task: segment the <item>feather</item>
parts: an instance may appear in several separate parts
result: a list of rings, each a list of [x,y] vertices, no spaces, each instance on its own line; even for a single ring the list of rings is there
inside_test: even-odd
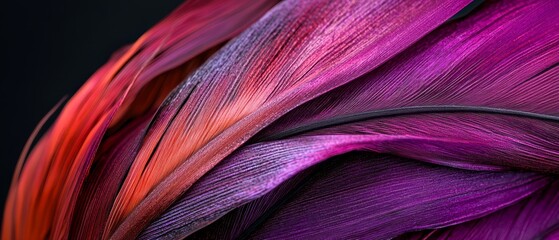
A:
[[[256,139],[265,139],[281,132],[333,118],[356,115],[377,110],[427,106],[452,105],[470,107],[490,107],[558,116],[559,102],[558,66],[559,58],[559,26],[553,21],[545,20],[559,18],[559,4],[554,1],[496,1],[485,5],[477,12],[462,21],[451,22],[438,29],[379,68],[352,82],[327,93],[307,103],[288,113],[259,134]]]
[[[2,239],[54,239],[249,238],[260,239],[359,238],[384,239],[389,238],[552,237],[558,234],[554,189],[559,166],[559,38],[559,1],[488,1],[483,3],[460,0],[407,1],[402,0],[356,1],[303,0],[265,1],[234,0],[216,1],[189,0],[133,43],[114,54],[66,104],[56,121],[26,156],[30,145],[26,145],[7,202],[2,231]],[[491,225],[519,231],[488,231]]]
[[[356,157],[340,160],[338,165],[324,170],[297,193],[295,197],[265,221],[260,228],[251,235],[251,239],[315,239],[325,237],[331,239],[389,239],[409,230],[432,228],[451,225],[479,217],[514,203],[544,186],[548,181],[534,176],[529,177],[520,173],[473,172],[427,165],[391,158]]]
[[[484,5],[480,11],[461,22],[450,23],[432,33],[408,50],[365,76],[330,92],[297,108],[275,122],[251,141],[255,144],[259,141],[277,141],[284,138],[294,141],[313,139],[313,143],[298,142],[292,146],[309,146],[306,157],[324,155],[315,146],[332,140],[337,145],[326,145],[341,153],[365,149],[379,153],[387,153],[452,167],[473,170],[505,171],[513,168],[557,173],[559,157],[558,134],[556,110],[558,86],[555,82],[557,74],[557,55],[553,54],[557,48],[557,29],[555,24],[534,20],[538,17],[555,14],[556,3],[540,4],[528,4],[508,1]],[[178,218],[178,212],[197,212],[179,208],[192,196],[188,193],[145,231],[170,231],[169,218]],[[506,48],[521,49],[528,44],[531,50],[493,52],[493,46],[507,42]],[[188,232],[200,227],[192,227],[189,231],[190,218],[197,218],[189,213],[177,232]],[[539,31],[504,31],[502,26],[516,26],[521,23],[526,25],[528,30],[535,29]],[[260,157],[271,155],[276,162],[277,146],[260,153]],[[463,71],[477,59],[489,59],[476,64],[480,71]],[[499,70],[504,76],[494,73],[496,63]],[[463,91],[464,82],[468,84],[470,91]],[[517,69],[524,71],[503,71],[499,69]],[[431,59],[438,54],[447,58]],[[427,67],[420,64],[428,64],[438,68]],[[472,45],[480,46],[473,49],[466,47]],[[504,41],[508,39],[518,39],[517,41]],[[201,218],[208,213],[199,213]],[[220,215],[222,210],[214,210]],[[465,49],[459,52],[454,49]],[[395,83],[394,79],[402,79]],[[440,89],[448,92],[435,91]]]
[[[534,193],[527,198],[513,205],[481,218],[464,223],[445,228],[408,234],[400,237],[402,239],[500,239],[553,239],[552,235],[559,223],[559,185],[559,181],[555,180],[552,183]]]
[[[531,173],[497,172],[476,172],[423,164],[413,161],[370,154],[347,154],[329,160],[301,175],[295,175],[293,181],[284,182],[265,195],[261,192],[262,186],[269,186],[278,182],[271,181],[269,175],[279,174],[290,166],[279,166],[269,169],[263,165],[274,165],[280,158],[274,155],[269,158],[258,157],[269,148],[261,146],[258,154],[253,150],[254,157],[243,156],[249,162],[233,164],[229,162],[211,172],[198,183],[208,185],[204,187],[195,185],[187,195],[189,200],[180,202],[170,209],[173,214],[166,214],[139,237],[143,239],[162,238],[181,238],[197,230],[199,225],[208,224],[218,217],[213,214],[222,212],[223,207],[238,201],[248,202],[244,206],[230,213],[205,229],[200,230],[193,238],[212,239],[212,235],[222,239],[235,239],[242,235],[257,239],[277,238],[282,239],[311,239],[327,236],[334,239],[347,238],[388,239],[411,229],[422,229],[459,223],[492,212],[509,205],[545,186],[548,181],[546,177]],[[295,157],[286,159],[284,164],[299,166],[312,159],[304,157],[307,149],[292,147],[297,145],[291,143],[275,149]],[[236,230],[238,235],[226,235],[231,225],[242,228]],[[233,183],[241,182],[242,187],[232,184],[223,184],[226,175]],[[254,207],[264,203],[271,202],[260,207],[260,211],[253,211]],[[216,187],[206,192],[193,192],[199,189],[208,190],[210,186]],[[224,177],[220,179],[208,180],[218,175]],[[250,223],[257,226],[250,231]],[[261,170],[266,170],[267,175],[262,175]],[[236,211],[249,209],[240,213]]]
[[[526,159],[526,163],[540,168],[547,169],[542,159],[550,159],[550,164],[557,164],[558,149],[550,149],[548,153],[540,151],[539,146],[551,142],[557,142],[556,135],[551,135],[551,139],[538,141],[539,133],[559,132],[558,124],[531,124],[524,119],[504,118],[496,118],[466,114],[466,116],[416,116],[412,118],[403,117],[387,120],[378,120],[339,126],[320,130],[301,136],[249,145],[232,155],[223,166],[218,165],[215,171],[223,171],[215,176],[211,172],[198,182],[204,186],[193,185],[197,189],[186,193],[174,206],[169,209],[157,220],[148,227],[146,231],[167,232],[175,231],[189,233],[212,221],[208,216],[218,217],[240,206],[254,196],[243,194],[267,192],[296,173],[315,165],[331,157],[357,150],[366,150],[378,153],[387,153],[454,167],[476,170],[504,171],[508,162],[516,163],[520,159]],[[474,168],[463,163],[469,159],[476,163]],[[254,176],[248,175],[244,171],[255,171]],[[524,128],[525,132],[513,132]],[[238,178],[230,174],[241,174]],[[232,196],[219,194],[241,194]],[[479,161],[488,161],[481,165]],[[242,191],[249,188],[251,192]],[[236,202],[228,199],[234,199],[241,202]],[[199,192],[198,189],[209,192]],[[170,224],[171,218],[175,224]],[[200,211],[197,207],[205,209]],[[523,128],[518,126],[530,126]]]
[[[288,1],[279,4],[241,35],[226,45],[173,92],[159,110],[161,114],[149,130],[113,206],[104,235],[120,239],[138,232],[147,223],[163,211],[205,173],[263,127],[297,105],[335,87],[348,82],[377,66],[425,34],[460,10],[468,2],[462,1],[452,4],[448,1],[439,1],[449,7],[433,9],[427,4],[398,1],[381,1],[371,4],[367,1],[327,3],[323,1]],[[298,59],[286,65],[286,59]],[[242,46],[254,46],[250,51]],[[398,41],[390,40],[397,35]],[[277,34],[286,31],[290,34]]]
[[[146,84],[156,76],[179,65],[212,47],[232,37],[256,19],[276,2],[264,1],[246,7],[243,1],[190,1],[180,7],[166,19],[147,32],[131,46],[117,52],[109,62],[95,73],[86,83],[69,101],[60,114],[49,134],[45,135],[28,157],[20,179],[14,188],[20,188],[18,199],[28,199],[28,202],[14,201],[6,208],[16,208],[16,216],[5,215],[3,238],[8,240],[13,237],[30,238],[67,238],[80,189],[93,163],[95,153],[107,129],[111,126],[117,125],[127,111],[126,105],[127,99],[133,98]],[[32,227],[33,231],[25,230],[23,226]],[[187,26],[195,20],[199,25]],[[215,14],[214,9],[221,9],[220,14]],[[220,31],[212,31],[218,24]],[[178,26],[182,31],[175,31]]]

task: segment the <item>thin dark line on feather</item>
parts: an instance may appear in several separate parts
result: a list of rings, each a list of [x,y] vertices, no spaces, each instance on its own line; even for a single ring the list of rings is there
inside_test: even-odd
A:
[[[475,0],[473,1],[461,10],[448,20],[449,21],[451,21],[459,19],[466,17],[482,4],[485,0]]]
[[[420,114],[445,113],[471,113],[492,114],[512,116],[559,123],[559,116],[550,115],[516,110],[489,107],[473,106],[447,105],[428,105],[426,106],[414,106],[397,108],[391,109],[377,110],[355,114],[347,115],[308,124],[277,133],[263,139],[261,141],[268,141],[281,139],[307,132],[324,128],[378,118],[382,118]]]

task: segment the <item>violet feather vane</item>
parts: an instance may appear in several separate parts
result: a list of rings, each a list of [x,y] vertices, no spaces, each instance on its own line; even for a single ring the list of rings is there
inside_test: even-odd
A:
[[[559,239],[559,46],[559,0],[495,0],[491,1],[447,0],[414,1],[410,0],[188,0],[130,45],[116,52],[58,111],[56,106],[37,127],[25,146],[15,170],[3,217],[2,239],[422,239]],[[39,137],[39,130],[50,115],[57,115],[53,124]]]

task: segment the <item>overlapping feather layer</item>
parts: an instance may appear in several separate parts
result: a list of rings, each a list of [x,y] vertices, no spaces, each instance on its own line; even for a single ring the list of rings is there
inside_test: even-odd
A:
[[[486,1],[469,14],[452,18],[471,1],[463,0],[408,1],[404,0],[308,0],[260,1],[238,0],[189,0],[130,45],[114,54],[63,107],[52,127],[32,146],[34,133],[23,152],[7,200],[2,229],[2,239],[151,239],[155,238],[232,239],[340,239],[351,238],[378,239],[510,239],[559,238],[559,188],[557,176],[559,168],[559,1],[532,0]]]

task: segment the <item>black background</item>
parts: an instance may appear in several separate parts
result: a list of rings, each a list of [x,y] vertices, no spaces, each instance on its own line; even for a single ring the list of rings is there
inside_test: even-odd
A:
[[[162,1],[150,0],[88,0],[46,1],[13,1],[0,4],[1,29],[0,35],[2,52],[1,57],[2,61],[0,65],[1,129],[0,198],[0,204],[3,213],[5,199],[17,159],[28,137],[42,117],[64,96],[71,96],[97,68],[107,61],[112,52],[134,41],[144,32],[168,14],[182,2],[182,0],[168,0]]]

